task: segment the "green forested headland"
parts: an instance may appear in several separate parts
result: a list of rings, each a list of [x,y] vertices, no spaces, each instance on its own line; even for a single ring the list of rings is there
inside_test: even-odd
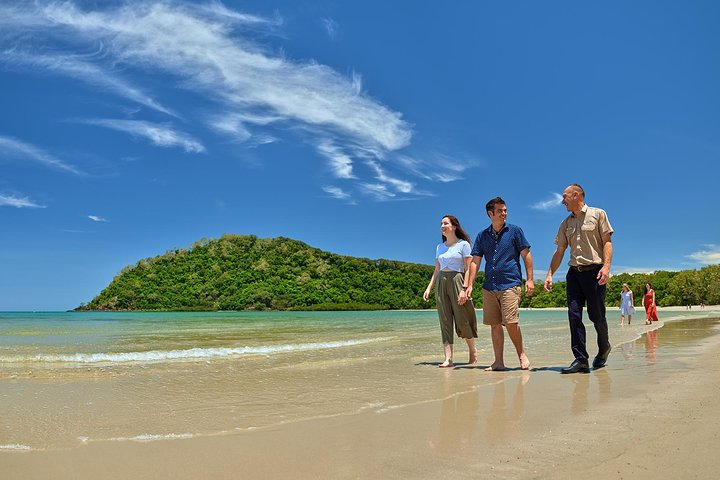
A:
[[[284,310],[350,310],[435,308],[434,299],[425,304],[421,297],[433,272],[433,266],[380,259],[376,260],[344,256],[322,251],[296,240],[286,238],[260,239],[252,235],[225,235],[218,239],[203,239],[188,249],[176,249],[156,257],[142,260],[123,269],[104,290],[86,305],[82,305],[75,310],[149,311]],[[644,284],[648,281],[654,284],[658,305],[663,306],[706,303],[720,305],[720,266],[710,266],[702,269],[648,274],[621,274],[611,277],[607,292],[607,303],[611,306],[619,305],[619,293],[623,282],[627,282],[635,294],[636,306],[641,305]],[[565,307],[565,282],[555,282],[553,292],[545,292],[538,280],[535,297],[523,298],[522,307]],[[477,307],[481,305],[483,276],[480,272],[476,281],[474,299]]]
[[[386,260],[376,260],[343,256],[323,251],[296,240],[285,238],[261,239],[251,235],[225,235],[218,239],[198,241],[189,249],[177,249],[153,258],[145,259],[123,269],[104,290],[80,310],[201,311],[232,310],[337,310],[406,309],[434,307],[434,303],[426,304],[421,296],[432,274],[433,266]]]

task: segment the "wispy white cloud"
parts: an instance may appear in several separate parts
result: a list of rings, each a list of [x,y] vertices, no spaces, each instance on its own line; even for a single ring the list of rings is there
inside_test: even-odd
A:
[[[170,2],[144,2],[140,1],[118,9],[99,11],[84,11],[71,2],[41,4],[39,13],[47,19],[47,28],[62,33],[73,33],[79,41],[102,42],[108,53],[119,61],[150,70],[154,69],[179,77],[186,87],[235,106],[241,111],[256,110],[313,126],[340,132],[362,141],[374,143],[391,150],[404,147],[409,143],[412,133],[400,115],[371,98],[357,91],[357,83],[326,66],[313,62],[296,62],[272,53],[247,37],[233,36],[232,24],[225,21],[232,16],[226,8],[220,16],[217,8],[207,15],[208,10]],[[5,28],[21,28],[16,18],[6,17]]]
[[[0,194],[0,206],[8,206],[18,208],[47,208],[44,206],[38,204],[26,197],[20,197],[15,195],[9,194]]]
[[[102,57],[102,52],[92,56],[69,55],[65,54],[47,55],[36,54],[28,51],[8,50],[0,52],[0,62],[20,67],[25,66],[71,77],[80,80],[131,100],[137,103],[172,116],[178,116],[172,110],[162,105],[140,89],[113,74],[109,70],[89,62],[95,57]]]
[[[167,125],[155,124],[149,122],[137,120],[99,119],[83,120],[84,123],[101,126],[131,134],[132,135],[145,138],[157,146],[166,147],[178,147],[183,148],[186,152],[201,153],[205,151],[205,147],[201,143],[185,133],[174,130]]]
[[[238,141],[243,142],[255,137],[263,136],[267,138],[273,138],[267,135],[253,135],[247,126],[249,124],[266,126],[276,122],[280,122],[284,119],[278,116],[260,115],[246,113],[226,112],[227,113],[213,115],[209,118],[208,123],[209,127],[219,133],[229,135]],[[260,142],[264,144],[269,142]]]
[[[38,147],[11,137],[0,136],[0,153],[9,156],[18,157],[24,159],[29,159],[33,161],[44,165],[48,167],[72,173],[78,175],[85,175],[82,171],[50,154]]]
[[[88,215],[88,218],[93,221],[96,222],[108,222],[108,220],[102,217],[94,215]]]
[[[197,5],[191,7],[211,18],[218,18],[228,20],[236,24],[246,26],[278,26],[283,23],[281,18],[277,15],[273,18],[267,18],[250,14],[247,14],[231,10],[226,7],[219,1],[213,1],[205,5]]]
[[[376,175],[376,179],[385,184],[391,185],[398,191],[402,193],[412,193],[414,189],[414,184],[410,182],[395,178],[390,176],[386,174],[384,170],[377,162],[373,161],[368,161],[367,164],[374,170]]]
[[[545,200],[543,200],[531,205],[530,208],[541,210],[549,210],[558,207],[562,205],[562,195],[558,193],[551,192],[552,198]]]
[[[687,256],[689,258],[699,263],[707,265],[713,265],[720,264],[720,245],[712,244],[706,244],[708,245],[703,245],[704,249],[695,252]]]
[[[452,158],[442,154],[435,154],[429,159],[424,159],[416,158],[406,155],[397,155],[394,160],[407,171],[421,178],[431,181],[445,183],[461,180],[465,171],[471,168],[477,167],[479,163],[476,159],[470,158]]]
[[[247,129],[241,120],[237,116],[231,115],[224,116],[218,116],[209,121],[209,126],[217,132],[231,136],[235,141],[244,142],[250,139],[252,136],[251,132]]]
[[[390,200],[396,197],[396,194],[389,190],[387,186],[383,184],[379,184],[362,183],[360,186],[361,191],[365,194],[377,200],[381,201]]]
[[[338,187],[332,186],[324,186],[323,189],[325,192],[334,198],[341,200],[351,200],[352,198],[351,194],[348,193]]]
[[[318,144],[317,149],[320,154],[326,158],[333,173],[337,178],[346,179],[351,179],[356,177],[353,174],[353,162],[351,157],[345,153],[340,148],[328,141],[323,141]]]
[[[336,21],[331,18],[325,17],[321,19],[322,24],[326,31],[328,36],[331,40],[335,40],[337,37],[339,25]]]
[[[0,52],[0,62],[21,64],[67,75],[103,88],[154,110],[173,115],[178,109],[163,105],[146,92],[153,90],[135,86],[123,79],[132,77],[134,82],[149,75],[161,77],[165,89],[184,89],[200,99],[199,108],[214,110],[202,115],[181,115],[190,122],[198,118],[214,131],[251,147],[276,141],[280,131],[302,131],[321,156],[329,161],[333,176],[352,181],[361,191],[375,191],[369,185],[382,185],[373,198],[388,198],[392,193],[407,197],[417,194],[414,183],[400,178],[403,172],[429,182],[455,181],[472,163],[447,161],[439,156],[414,165],[397,157],[411,144],[413,129],[400,112],[393,110],[364,91],[361,76],[355,73],[346,76],[318,62],[294,60],[270,44],[267,33],[275,35],[283,19],[252,15],[230,9],[218,1],[202,5],[170,0],[162,1],[140,0],[93,10],[82,2],[39,0],[0,5]],[[136,120],[107,120],[94,123],[144,137],[160,146],[178,146],[190,152],[204,151],[205,147],[197,140],[163,125]],[[382,174],[354,169],[358,160],[365,160],[368,153],[384,169]],[[322,22],[331,37],[337,33],[338,23],[326,17]],[[400,175],[383,173],[389,165],[401,171]],[[368,172],[373,178],[363,178]]]

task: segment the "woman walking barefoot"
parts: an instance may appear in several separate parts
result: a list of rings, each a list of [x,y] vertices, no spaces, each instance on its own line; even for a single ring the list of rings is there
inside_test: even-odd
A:
[[[652,284],[648,282],[645,286],[645,291],[644,295],[643,302],[646,312],[646,320],[645,324],[648,325],[654,321],[658,321],[657,310],[655,298],[655,293],[653,289]]]
[[[631,325],[632,316],[635,312],[634,304],[633,293],[629,288],[627,283],[622,283],[622,290],[620,294],[621,298],[620,310],[621,312],[621,326],[624,325],[625,315],[628,319],[628,325]]]
[[[423,295],[423,299],[427,302],[433,287],[435,287],[437,307],[440,323],[445,359],[438,367],[445,368],[454,366],[453,359],[453,349],[454,333],[466,340],[469,351],[469,364],[477,364],[477,352],[474,339],[477,338],[477,321],[472,299],[468,297],[466,292],[471,258],[471,251],[470,240],[455,216],[447,215],[441,219],[441,230],[442,242],[436,246],[436,260],[435,269],[428,285]]]

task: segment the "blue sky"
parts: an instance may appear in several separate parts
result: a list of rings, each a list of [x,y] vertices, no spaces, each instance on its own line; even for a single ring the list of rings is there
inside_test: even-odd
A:
[[[713,1],[504,2],[356,1],[97,2],[42,0],[0,3],[0,270],[0,310],[64,310],[91,300],[127,264],[226,233],[290,237],[338,254],[432,264],[442,214],[456,214],[472,237],[489,223],[483,205],[498,194],[508,202],[509,221],[522,226],[532,246],[538,280],[544,277],[552,251],[554,234],[566,212],[558,197],[567,184],[577,182],[586,189],[588,204],[605,208],[615,229],[613,273],[687,269],[720,263],[720,224],[717,209],[720,145],[720,3]]]

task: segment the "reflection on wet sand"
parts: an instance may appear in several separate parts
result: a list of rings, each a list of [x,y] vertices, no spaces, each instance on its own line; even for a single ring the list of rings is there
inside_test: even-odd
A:
[[[623,362],[623,367],[628,368],[634,353],[634,349],[635,343],[633,342],[627,342],[622,344],[621,344],[619,349],[622,356]]]
[[[491,385],[480,383],[470,391],[458,392],[458,371],[443,371],[444,392],[445,396],[441,404],[439,419],[438,443],[448,450],[465,450],[483,442],[496,444],[516,442],[524,438],[526,433],[527,413],[536,418],[536,412],[525,412],[525,387],[532,375],[554,374],[555,370],[549,367],[522,372],[519,376],[509,378],[504,375]],[[562,382],[569,382],[569,411],[575,415],[584,414],[598,405],[608,403],[623,393],[623,388],[613,393],[613,369],[620,365],[623,370],[636,368],[644,361],[642,356],[636,357],[636,345],[642,345],[645,365],[657,364],[663,348],[679,346],[712,335],[720,326],[720,319],[692,319],[685,321],[669,322],[661,328],[645,331],[639,339],[619,345],[607,368],[594,370],[589,374],[562,376],[555,377]]]
[[[479,417],[480,393],[476,390],[471,392],[451,396],[442,401],[440,412],[439,427],[439,431],[440,445],[445,449],[454,449],[460,447],[467,447],[472,446],[475,442],[475,438]]]
[[[523,438],[522,419],[525,412],[525,396],[524,387],[530,379],[531,373],[523,371],[520,377],[500,382],[495,385],[489,405],[485,413],[485,435],[487,441],[511,441]]]
[[[530,372],[525,371],[517,378],[503,378],[492,385],[452,396],[452,387],[448,377],[445,380],[449,396],[442,401],[439,420],[439,443],[446,449],[454,449],[477,446],[483,435],[486,442],[504,442],[522,439],[522,420],[525,413],[525,395],[524,388],[531,376]],[[484,432],[478,428],[481,416],[485,424]],[[486,398],[487,406],[483,409],[481,396]]]
[[[590,404],[605,403],[612,399],[612,380],[611,376],[605,368],[599,370],[595,370],[590,374],[568,376],[569,380],[573,382],[574,386],[572,394],[571,405],[571,412],[574,414],[580,414],[586,412]],[[592,393],[596,394],[596,401],[589,401]],[[590,391],[593,386],[594,392]]]
[[[656,363],[657,359],[656,355],[658,348],[658,330],[648,330],[645,335],[645,353],[646,359],[648,364],[652,364]]]

